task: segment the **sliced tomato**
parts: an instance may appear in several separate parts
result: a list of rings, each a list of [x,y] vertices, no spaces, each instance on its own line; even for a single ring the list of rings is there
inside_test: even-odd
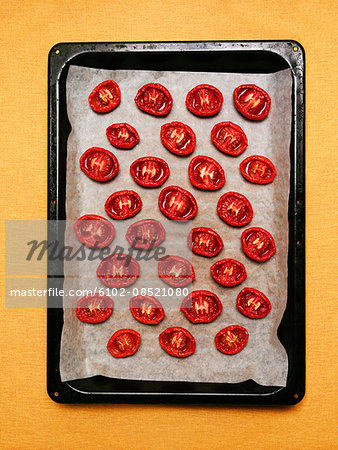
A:
[[[100,263],[96,271],[97,275],[103,284],[110,287],[116,287],[116,288],[128,286],[134,283],[138,277],[140,272],[140,268],[139,264],[135,259],[130,256],[125,254],[116,253],[103,259]]]
[[[161,346],[166,352],[172,356],[179,357],[186,357],[191,355],[195,352],[196,346],[195,340],[189,331],[184,328],[180,327],[170,327],[161,333],[159,337],[159,341]]]
[[[217,212],[220,218],[224,220],[228,224],[232,226],[239,227],[245,226],[252,220],[253,216],[253,212],[252,207],[248,199],[243,195],[236,192],[227,192],[221,196],[218,202],[217,207]]]
[[[102,182],[110,180],[115,177],[119,170],[119,166],[117,158],[109,151],[103,148],[96,147],[92,147],[87,150],[80,158],[80,167],[83,172],[90,178],[94,180]]]
[[[271,310],[271,304],[268,298],[261,292],[253,288],[244,288],[238,295],[236,305],[238,310],[243,314],[248,317],[253,318],[264,318]]]
[[[109,245],[113,239],[115,235],[115,229],[113,225],[106,219],[100,216],[91,214],[93,215],[85,215],[79,218],[76,222],[74,226],[75,231],[79,241],[85,245],[90,248],[103,248]]]
[[[121,95],[120,90],[118,85],[115,81],[111,80],[106,80],[95,87],[89,96],[88,100],[90,106],[95,112],[104,113],[111,111],[116,108],[119,104],[121,99]]]
[[[187,296],[183,301],[181,306],[181,310],[190,321],[195,324],[198,323],[209,323],[213,321],[221,314],[222,310],[222,305],[218,297],[213,293],[209,291],[203,290],[194,291]]]
[[[183,123],[179,122],[173,122],[162,125],[161,130],[161,140],[164,146],[173,153],[177,155],[182,156],[190,154],[194,151],[196,144],[196,137],[194,131],[187,125]]]
[[[217,190],[223,187],[225,183],[225,178],[224,171],[220,164],[217,161],[210,157],[201,155],[198,155],[192,159],[189,165],[188,171],[190,180],[193,185],[198,188],[204,190]]]
[[[221,92],[215,87],[207,84],[202,84],[195,87],[188,92],[186,99],[186,108],[194,114],[201,117],[206,117],[216,115],[220,111],[223,101],[223,96]]]
[[[211,132],[211,139],[214,145],[221,151],[232,156],[237,156],[243,152],[248,146],[248,141],[246,136],[243,130],[237,125],[231,122],[221,122],[214,126]]]
[[[163,159],[151,156],[143,157],[136,160],[131,164],[130,168],[130,172],[134,180],[140,185],[144,187],[149,187],[151,188],[160,186],[166,181],[169,176],[170,172],[168,165]]]
[[[107,346],[108,351],[112,356],[117,358],[122,357],[127,357],[133,355],[138,349],[140,345],[140,334],[134,330],[130,329],[120,329],[113,334],[109,340]]]
[[[160,244],[165,238],[165,229],[159,221],[152,219],[146,219],[133,223],[128,229],[126,234],[126,238],[129,244],[135,248],[140,249],[149,249],[154,248]]]
[[[145,324],[151,325],[155,325],[161,322],[165,316],[163,307],[159,301],[155,297],[151,296],[144,296],[140,295],[134,297],[130,299],[130,310],[134,318],[138,321]]]
[[[274,166],[271,161],[267,158],[263,156],[258,155],[254,155],[247,158],[240,163],[240,171],[243,177],[249,181],[253,183],[260,184],[266,184],[271,183],[274,179],[276,175],[276,170]]]
[[[208,257],[213,257],[220,253],[224,246],[221,237],[215,231],[210,228],[204,227],[198,227],[192,229],[188,237],[188,245],[192,251],[196,254]]]
[[[162,116],[167,115],[170,111],[172,107],[173,101],[172,97],[169,91],[165,87],[160,84],[156,83],[151,83],[145,85],[139,89],[135,98],[135,102],[139,109],[149,114],[157,116]]]
[[[247,85],[243,85],[239,86],[234,90],[233,97],[235,106],[240,113],[245,117],[252,120],[261,120],[267,117],[270,109],[271,104],[271,100],[268,94],[261,88],[252,84]]]
[[[233,259],[224,259],[217,262],[211,266],[210,270],[212,276],[216,282],[223,286],[230,287],[238,285],[244,281],[247,276],[245,268],[243,264]]]
[[[171,286],[176,287],[182,287],[192,283],[195,278],[194,270],[192,265],[189,261],[184,258],[177,256],[170,255],[166,255],[159,260],[158,267],[158,273],[161,279],[165,282]]]
[[[102,295],[96,294],[88,295],[80,299],[77,303],[77,307],[76,312],[77,316],[81,321],[89,323],[98,323],[102,322],[106,320],[111,316],[113,309],[113,301],[110,297]]]
[[[197,214],[198,208],[197,203],[193,195],[189,192],[180,187],[176,186],[170,186],[163,189],[160,194],[159,199],[159,207],[162,213],[170,219],[175,220],[189,220],[193,218]]]
[[[242,248],[245,254],[250,258],[254,260],[259,262],[263,262],[271,258],[276,252],[276,248],[275,243],[273,238],[269,232],[262,228],[256,227],[252,227],[244,230],[241,236],[241,240]]]
[[[216,334],[215,339],[216,348],[222,353],[232,355],[240,352],[246,345],[248,341],[249,334],[247,330],[243,327],[238,325],[232,325],[223,329]]]
[[[105,204],[105,210],[108,215],[114,219],[121,220],[129,218],[135,216],[141,210],[142,206],[142,202],[140,196],[135,192],[131,190],[125,190],[113,193],[107,200]]]
[[[135,128],[130,125],[126,123],[116,123],[118,124],[113,124],[106,129],[106,134],[109,141],[113,146],[119,149],[131,149],[139,143],[140,139],[138,133]]]

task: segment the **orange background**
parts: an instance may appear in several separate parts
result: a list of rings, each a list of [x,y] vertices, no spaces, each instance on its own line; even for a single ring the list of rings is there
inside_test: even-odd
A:
[[[20,1],[2,0],[0,7],[1,28],[0,81],[1,187],[0,191],[1,231],[1,370],[0,446],[7,449],[90,448],[138,449],[147,448],[256,448],[319,449],[338,448],[338,440],[335,431],[337,408],[337,365],[333,345],[337,340],[337,321],[336,242],[337,169],[336,130],[337,98],[336,94],[337,62],[335,43],[337,39],[337,2],[328,0],[297,1],[271,0],[222,1],[218,0],[161,1],[41,0]],[[59,405],[50,400],[46,392],[46,311],[41,309],[4,309],[4,219],[45,219],[47,199],[47,55],[50,48],[61,41],[228,40],[294,39],[301,42],[306,51],[306,98],[307,260],[307,395],[298,406],[287,408],[170,406],[88,405]]]

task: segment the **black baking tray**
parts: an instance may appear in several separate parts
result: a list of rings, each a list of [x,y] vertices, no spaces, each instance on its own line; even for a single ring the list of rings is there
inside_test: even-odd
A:
[[[49,52],[48,93],[48,135],[49,139],[48,182],[48,197],[49,241],[63,233],[61,223],[65,218],[67,140],[71,129],[66,110],[66,81],[69,65],[73,65],[112,70],[120,69],[174,71],[194,71],[254,73],[270,73],[290,68],[293,76],[292,101],[293,107],[290,151],[291,167],[289,206],[288,300],[285,312],[278,330],[278,337],[287,351],[289,368],[286,387],[262,386],[251,380],[239,383],[212,383],[124,380],[99,376],[67,382],[61,382],[59,369],[60,347],[63,319],[62,299],[48,298],[47,321],[47,387],[49,396],[55,401],[62,403],[156,403],[289,405],[298,403],[305,394],[305,145],[304,141],[305,105],[305,59],[303,47],[297,41],[208,41],[204,42],[149,42],[127,43],[61,43],[54,46]],[[55,262],[48,261],[48,287],[63,288],[63,276],[55,277]]]

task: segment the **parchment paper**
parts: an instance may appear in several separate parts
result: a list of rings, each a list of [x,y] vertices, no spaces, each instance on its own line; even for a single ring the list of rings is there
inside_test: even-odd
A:
[[[68,140],[66,213],[67,219],[66,245],[76,244],[72,221],[85,214],[100,214],[113,222],[117,233],[113,244],[128,248],[124,235],[130,224],[145,218],[153,218],[162,221],[167,232],[166,246],[168,254],[176,254],[192,260],[196,275],[192,288],[209,290],[218,295],[223,305],[223,312],[213,323],[195,325],[189,322],[179,309],[184,297],[157,297],[165,308],[166,317],[160,324],[154,327],[144,325],[134,320],[128,308],[131,295],[114,297],[115,311],[106,322],[95,325],[79,322],[74,309],[79,297],[64,297],[64,325],[62,334],[60,364],[61,377],[63,381],[100,375],[127,379],[237,383],[249,379],[263,385],[285,386],[288,368],[287,354],[277,337],[277,329],[286,306],[287,296],[288,204],[290,174],[289,150],[291,127],[291,71],[285,70],[272,74],[206,73],[181,72],[111,71],[71,66],[67,80],[67,108],[72,130]],[[216,207],[219,197],[227,191],[236,191],[246,195],[253,207],[254,217],[250,225],[266,228],[274,237],[278,253],[265,263],[254,262],[245,256],[241,248],[240,237],[244,228],[237,229],[229,226],[218,217]],[[165,218],[158,209],[158,196],[162,188],[170,185],[178,185],[190,191],[196,198],[199,208],[197,216],[186,224],[173,222]],[[269,93],[272,103],[268,118],[260,122],[249,121],[240,115],[233,105],[232,94],[236,86],[250,83],[257,84]],[[114,153],[119,159],[120,169],[118,176],[108,183],[98,183],[85,176],[79,168],[79,157],[91,146],[103,147]],[[187,168],[191,159],[198,154],[210,155],[223,166],[226,178],[225,187],[215,192],[204,192],[194,188],[189,181]],[[161,188],[145,189],[135,183],[129,173],[130,164],[137,158],[149,155],[166,159],[171,171],[170,177]],[[159,82],[168,88],[174,99],[173,108],[167,117],[159,118],[141,112],[134,103],[135,94],[141,86],[150,82]],[[186,93],[192,88],[201,83],[212,84],[223,92],[224,102],[219,114],[210,118],[197,118],[185,108]],[[196,132],[197,144],[194,153],[187,157],[177,157],[164,148],[160,140],[160,128],[163,123],[180,121],[189,125]],[[231,121],[241,126],[248,138],[249,144],[243,155],[234,158],[219,152],[209,139],[213,125],[222,121]],[[139,193],[143,202],[143,209],[138,215],[125,221],[114,221],[105,214],[104,203],[110,194],[121,189],[132,189]],[[194,335],[197,347],[194,355],[183,359],[173,358],[162,350],[158,342],[158,335],[169,326],[183,326]],[[219,255],[211,259],[192,255],[186,244],[186,238],[191,227],[209,226],[220,234],[225,246]],[[273,183],[261,186],[247,182],[240,174],[239,165],[243,159],[255,153],[270,158],[278,171]],[[272,303],[272,311],[265,319],[253,320],[242,315],[236,308],[236,295],[245,287],[253,287],[265,293]],[[99,261],[65,262],[65,289],[90,289],[104,287],[95,274]],[[112,112],[100,115],[93,112],[88,104],[88,95],[95,86],[106,79],[114,79],[121,88],[121,104]],[[210,266],[216,261],[228,257],[233,258],[245,264],[248,278],[240,285],[232,288],[220,287],[210,276]],[[243,325],[249,332],[249,343],[240,353],[231,356],[222,354],[215,348],[214,337],[218,331],[231,324]],[[107,352],[106,345],[111,335],[120,328],[133,328],[141,334],[141,345],[134,357],[115,359]],[[108,141],[105,132],[109,124],[128,122],[138,130],[142,141],[131,151],[116,150]],[[141,276],[132,287],[170,287],[157,277],[157,261],[141,261]]]

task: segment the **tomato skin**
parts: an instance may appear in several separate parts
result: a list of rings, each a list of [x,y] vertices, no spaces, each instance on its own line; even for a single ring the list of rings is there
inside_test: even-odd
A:
[[[240,352],[246,345],[248,341],[249,335],[248,331],[244,327],[237,325],[231,325],[221,330],[216,334],[215,339],[216,348],[222,353],[232,355]]]
[[[188,92],[186,99],[186,106],[189,111],[198,116],[203,117],[207,117],[216,115],[220,110],[222,106],[223,100],[223,96],[221,92],[215,87],[207,84],[202,84],[196,86]],[[209,108],[210,101],[211,100],[211,105]]]
[[[245,117],[251,120],[257,121],[266,118],[269,112],[271,104],[271,100],[269,95],[261,88],[252,84],[247,85],[243,85],[239,86],[234,90],[233,97],[235,106],[238,111]],[[249,100],[245,99],[249,96]]]
[[[100,323],[106,320],[111,316],[113,309],[114,302],[110,297],[97,294],[92,295],[88,295],[80,299],[77,303],[76,314],[79,319],[84,322],[89,323]],[[101,305],[98,307],[94,307],[96,306]]]
[[[241,236],[241,240],[242,248],[245,254],[250,258],[254,260],[259,262],[263,262],[271,258],[276,252],[276,248],[274,240],[272,236],[269,232],[262,228],[256,227],[252,227],[243,231]]]
[[[271,183],[274,179],[276,175],[276,170],[272,162],[267,158],[263,156],[257,155],[253,155],[243,160],[240,164],[240,171],[243,177],[249,181],[256,184],[266,184]]]
[[[245,280],[247,276],[245,268],[243,264],[233,259],[228,258],[218,261],[211,266],[210,271],[212,276],[217,283],[223,286],[227,287],[231,287],[236,286],[240,284]],[[235,272],[234,276],[232,274]],[[223,273],[219,272],[223,271]]]
[[[218,297],[213,293],[209,291],[203,290],[194,291],[184,298],[181,306],[181,310],[185,315],[189,321],[195,324],[202,323],[209,323],[213,321],[221,314],[222,310],[222,305]]]
[[[222,167],[217,161],[210,157],[202,155],[198,155],[190,161],[188,170],[189,178],[192,184],[196,187],[202,190],[217,190],[223,187],[225,183],[225,178],[224,171]]]
[[[221,196],[218,202],[217,207],[217,212],[220,218],[230,225],[236,227],[241,227],[247,225],[252,220],[253,216],[253,212],[252,207],[248,199],[243,195],[236,192],[227,192]]]
[[[194,151],[196,144],[196,136],[193,130],[187,125],[183,123],[179,122],[171,122],[161,126],[161,131],[160,135],[163,145],[170,151],[175,154],[180,156],[184,156],[190,154]]]
[[[159,198],[159,207],[162,213],[167,217],[172,220],[184,221],[189,220],[195,217],[198,211],[197,203],[194,197],[191,193],[180,187],[176,186],[168,186],[161,191]],[[178,208],[174,209],[172,207],[176,205],[179,202]],[[174,200],[178,198],[177,202]],[[183,212],[182,209],[182,204],[183,206]]]
[[[176,287],[182,287],[187,285],[193,282],[195,278],[195,273],[192,265],[189,261],[184,258],[177,256],[171,255],[167,255],[162,257],[158,263],[158,274],[161,279],[166,283],[171,286]],[[177,267],[177,271],[173,270]]]
[[[135,259],[128,255],[116,253],[108,256],[101,261],[96,271],[96,274],[103,284],[109,287],[116,287],[116,288],[129,286],[134,283],[137,279],[140,273],[140,265]]]
[[[120,88],[116,82],[112,80],[106,80],[95,87],[89,96],[88,99],[90,107],[96,112],[101,113],[105,113],[113,110],[119,105],[121,98]]]
[[[173,101],[172,97],[169,91],[165,87],[158,83],[149,83],[140,88],[135,98],[135,102],[139,109],[149,114],[157,116],[163,116],[167,115],[170,111],[172,107]]]
[[[120,329],[113,334],[109,340],[107,346],[108,351],[113,357],[118,358],[122,358],[130,356],[134,354],[138,349],[140,345],[140,334],[134,330],[130,329]]]
[[[161,186],[168,178],[170,174],[169,166],[163,159],[151,156],[143,157],[136,160],[131,164],[130,168],[130,172],[135,182],[144,187],[152,188]]]
[[[98,215],[91,214],[80,217],[74,225],[75,232],[80,242],[90,248],[103,248],[109,245],[113,239],[115,235],[115,229],[113,225],[106,219]],[[101,235],[97,234],[95,239],[92,235],[86,236],[87,231],[86,227],[91,227],[95,229],[94,231],[102,231],[106,233],[106,238],[102,241],[99,240],[100,236]]]
[[[159,221],[152,219],[143,219],[131,225],[128,229],[126,234],[126,238],[129,244],[133,247],[139,249],[150,249],[154,248],[164,241],[165,237],[165,229]],[[149,237],[149,239],[144,239],[144,237]]]
[[[221,237],[215,231],[210,228],[204,227],[198,227],[192,229],[189,234],[187,241],[189,247],[194,253],[202,256],[211,257],[215,256],[220,253],[224,246]],[[203,238],[206,234],[209,238],[209,242],[204,245]],[[213,248],[209,249],[210,240],[212,240]],[[196,242],[197,239],[199,242]],[[200,241],[202,240],[202,244]]]
[[[92,147],[85,151],[83,155],[80,158],[80,167],[83,172],[90,178],[96,181],[102,182],[109,181],[117,175],[119,168],[119,164],[117,158],[109,151],[103,148],[97,147]],[[106,173],[101,171],[101,165],[105,162],[106,164]]]
[[[155,297],[146,295],[146,296],[139,295],[131,298],[129,304],[131,313],[136,320],[144,324],[151,325],[156,325],[162,321],[165,316],[163,307],[159,301]]]
[[[109,141],[115,148],[120,149],[131,149],[136,146],[140,142],[140,138],[136,129],[127,123],[116,123],[118,124],[113,124],[109,126],[106,130],[106,135]]]
[[[125,190],[123,191],[118,191],[112,194],[107,200],[105,204],[105,210],[108,215],[114,219],[118,220],[122,220],[127,219],[136,215],[142,208],[142,202],[140,197],[135,191],[129,190]],[[124,208],[124,205],[127,205],[127,208]]]
[[[191,356],[195,351],[196,347],[196,343],[194,338],[190,332],[184,328],[180,327],[170,327],[163,331],[159,336],[159,341],[161,346],[169,355],[181,358]]]
[[[261,292],[253,288],[244,288],[237,296],[236,306],[239,311],[244,315],[250,318],[256,319],[263,318],[271,311],[271,304],[268,298]]]
[[[248,141],[246,136],[243,130],[237,125],[231,122],[220,122],[214,126],[211,132],[211,139],[214,145],[222,152],[232,156],[238,156],[246,149],[248,145]]]

